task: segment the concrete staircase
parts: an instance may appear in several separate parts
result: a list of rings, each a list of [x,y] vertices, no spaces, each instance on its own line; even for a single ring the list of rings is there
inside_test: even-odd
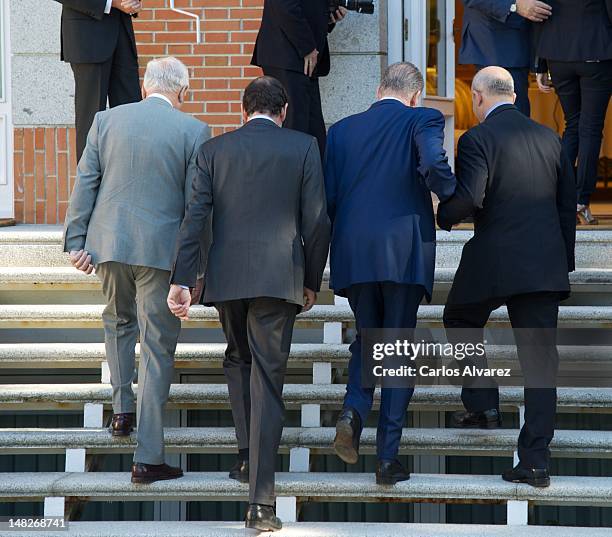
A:
[[[44,502],[44,514],[63,517],[68,501],[233,501],[246,499],[247,488],[219,472],[188,472],[183,479],[144,486],[131,485],[128,473],[86,472],[90,455],[132,452],[135,438],[112,439],[104,427],[104,414],[109,412],[111,393],[103,345],[92,335],[100,333],[102,304],[99,281],[70,268],[60,246],[61,233],[58,228],[30,226],[0,229],[0,374],[20,372],[27,381],[0,384],[0,412],[83,412],[83,428],[0,429],[0,453],[8,455],[66,454],[65,472],[0,473],[0,502]],[[287,407],[300,413],[300,426],[285,428],[280,452],[290,454],[289,471],[277,474],[278,512],[287,527],[278,536],[370,537],[551,536],[611,535],[612,529],[528,526],[531,505],[582,506],[612,506],[612,477],[555,476],[549,490],[505,483],[498,475],[461,475],[416,471],[411,480],[392,487],[376,486],[373,474],[311,472],[311,455],[331,454],[334,428],[322,425],[322,412],[341,407],[345,387],[339,380],[349,358],[346,333],[354,324],[349,307],[325,291],[320,305],[298,319],[298,328],[315,335],[320,341],[293,344],[289,366],[299,382],[286,384],[284,395]],[[484,503],[507,505],[507,526],[428,524],[311,523],[297,521],[304,502]],[[578,231],[577,270],[572,276],[573,298],[561,307],[560,322],[567,327],[606,328],[612,327],[612,231]],[[462,431],[422,425],[404,430],[400,452],[417,456],[453,456],[508,457],[514,454],[518,430]],[[246,534],[241,522],[198,523],[188,522],[116,522],[107,523],[72,522],[66,536],[229,536]],[[431,305],[422,306],[419,316],[420,326],[440,329],[443,305],[468,232],[439,233],[436,289]],[[170,427],[165,431],[168,453],[233,453],[236,448],[232,427]],[[553,457],[612,459],[612,431],[558,430],[552,447]],[[216,375],[216,382],[173,384],[170,396],[169,409],[228,409],[227,388]],[[612,383],[602,378],[597,384],[559,389],[558,411],[569,413],[612,413]],[[180,343],[175,364],[180,371],[219,371],[225,347],[218,338],[214,343]],[[461,408],[458,387],[417,387],[410,412],[441,412]],[[580,366],[605,366],[612,361],[612,346],[561,346],[562,361]],[[220,326],[214,308],[194,307],[185,328],[197,335],[213,333]],[[70,372],[85,369],[99,369],[101,382],[92,384],[53,382],[44,372]],[[510,387],[501,389],[502,409],[522,415],[522,390]],[[500,346],[489,348],[491,364],[517,364],[515,349]],[[375,428],[364,429],[361,452],[371,455],[375,450]],[[492,315],[491,325],[503,327],[509,323],[503,307]],[[32,385],[32,375],[39,371],[41,382]],[[16,534],[0,530],[0,537]]]

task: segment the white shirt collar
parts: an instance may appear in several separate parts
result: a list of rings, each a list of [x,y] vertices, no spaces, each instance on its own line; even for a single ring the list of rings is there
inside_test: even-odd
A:
[[[391,96],[380,98],[379,101],[390,100],[394,100],[399,102],[405,106],[406,106],[404,102],[398,98]]]
[[[256,119],[265,119],[273,123],[278,126],[276,123],[276,121],[269,116],[264,114],[255,114],[248,119],[249,122]]]
[[[510,102],[502,101],[504,102],[499,102],[494,105],[487,111],[485,115],[485,119],[496,109],[504,105],[511,105],[514,103]]]
[[[147,99],[155,97],[161,99],[165,101],[173,107],[172,101],[165,96],[159,93],[153,93],[149,95],[148,94]]]

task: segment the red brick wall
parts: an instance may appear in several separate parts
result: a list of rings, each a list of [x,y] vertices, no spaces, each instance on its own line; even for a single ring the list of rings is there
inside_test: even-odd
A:
[[[188,66],[191,77],[191,93],[183,110],[209,123],[215,135],[237,127],[241,123],[240,110],[241,90],[255,77],[260,75],[260,70],[249,65],[254,43],[260,23],[263,0],[175,0],[175,7],[200,15],[202,23],[201,45],[195,42],[195,23],[192,19],[167,9],[170,0],[144,0],[145,7],[134,24],[138,46],[142,74],[148,60],[154,57],[172,55],[178,57]],[[74,129],[65,127],[48,126],[15,128],[15,218],[20,223],[54,224],[63,222],[75,174]]]

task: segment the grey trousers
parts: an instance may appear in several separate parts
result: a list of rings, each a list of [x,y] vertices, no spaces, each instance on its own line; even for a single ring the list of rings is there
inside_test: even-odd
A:
[[[216,304],[228,344],[224,362],[224,371],[227,381],[239,449],[249,448],[249,503],[253,503],[273,506],[275,502],[274,479],[277,453],[283,427],[284,407],[282,395],[285,375],[295,319],[300,307],[276,298],[252,298],[254,299],[235,300]]]
[[[100,263],[96,268],[96,273],[102,282],[102,286],[107,305],[103,313],[106,353],[110,371],[113,391],[113,413],[133,413],[135,408],[132,386],[135,375],[135,347],[139,333],[141,346],[138,376],[137,431],[137,446],[133,461],[148,464],[162,464],[164,460],[163,415],[174,373],[174,356],[181,326],[180,320],[171,313],[166,302],[169,289],[170,272],[148,267],[136,266],[114,262]]]

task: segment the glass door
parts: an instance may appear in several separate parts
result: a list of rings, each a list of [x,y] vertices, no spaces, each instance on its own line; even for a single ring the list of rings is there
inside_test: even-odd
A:
[[[0,6],[0,218],[12,218],[14,214],[13,167],[13,132],[11,115],[10,86],[10,51],[8,10],[8,2],[1,1]]]
[[[423,105],[441,110],[446,120],[446,134],[445,145],[451,164],[454,160],[454,110],[455,76],[455,49],[453,31],[455,12],[455,0],[389,0],[389,21],[401,21],[401,30],[391,28],[393,24],[389,23],[389,43],[390,61],[398,61],[402,59],[414,63],[421,71],[426,79],[426,86],[423,98]],[[398,46],[398,39],[401,31],[402,48]],[[398,57],[401,50],[402,58]],[[401,8],[401,18],[398,17]]]

